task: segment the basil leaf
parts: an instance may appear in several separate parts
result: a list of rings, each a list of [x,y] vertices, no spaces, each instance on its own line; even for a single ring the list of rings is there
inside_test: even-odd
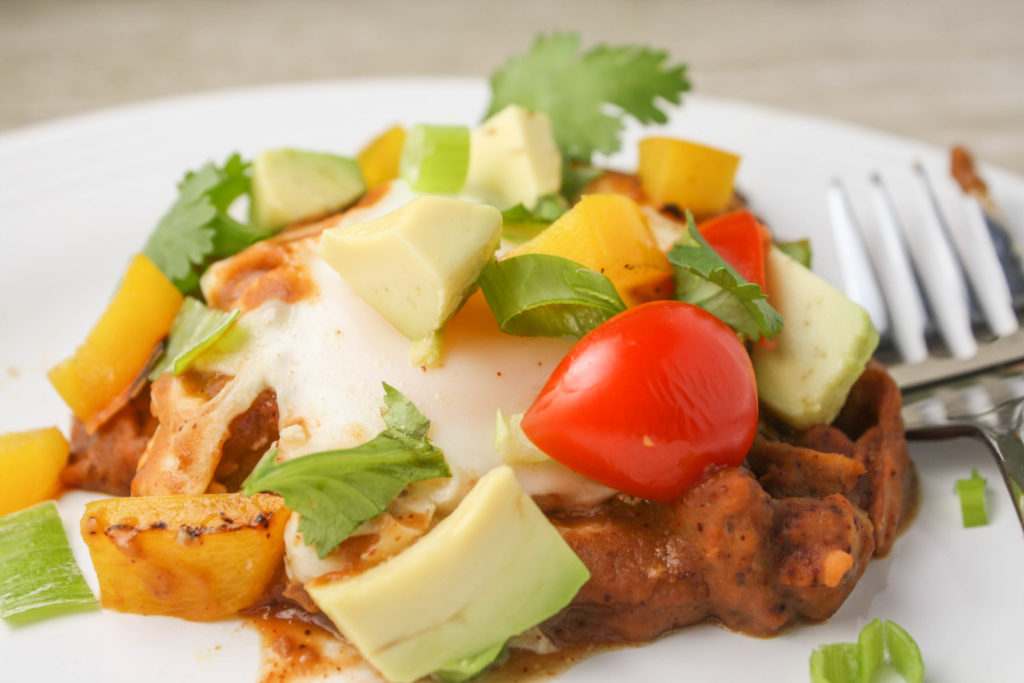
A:
[[[410,483],[427,479],[450,476],[450,471],[441,451],[425,438],[430,422],[403,394],[384,383],[385,394],[383,416],[387,428],[366,443],[351,448],[312,454],[281,463],[276,462],[277,449],[273,448],[264,455],[241,487],[246,496],[268,490],[284,497],[286,507],[300,514],[299,529],[307,545],[315,545],[319,557],[323,558],[349,536],[360,524],[383,513],[389,504]]]
[[[526,254],[499,261],[491,261],[480,276],[480,286],[500,328],[505,333],[523,336],[581,337],[600,324],[626,308],[614,287],[607,277],[566,258],[545,254]]]

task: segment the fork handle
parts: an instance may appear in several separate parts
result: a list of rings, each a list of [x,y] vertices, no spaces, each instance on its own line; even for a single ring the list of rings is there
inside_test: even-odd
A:
[[[1024,530],[1024,442],[1021,437],[1024,426],[1024,399],[1019,398],[1002,404],[995,409],[977,418],[976,423],[984,440],[994,454],[1014,504],[1015,510]]]

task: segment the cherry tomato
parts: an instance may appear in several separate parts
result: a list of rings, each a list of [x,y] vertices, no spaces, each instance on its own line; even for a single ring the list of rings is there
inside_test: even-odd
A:
[[[658,502],[673,502],[711,466],[737,466],[745,459],[757,428],[758,408],[754,374],[749,356],[732,329],[708,312],[693,305],[674,301],[655,301],[635,307],[612,318],[581,339],[557,367],[520,424],[527,437],[545,453],[583,475],[629,494]]]
[[[771,239],[767,229],[762,226],[750,212],[745,210],[732,212],[701,223],[699,229],[702,235],[712,248],[738,272],[746,280],[757,284],[766,292],[765,258]]]

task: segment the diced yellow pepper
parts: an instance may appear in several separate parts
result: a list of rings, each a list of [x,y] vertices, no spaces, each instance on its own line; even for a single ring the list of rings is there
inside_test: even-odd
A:
[[[13,512],[54,497],[59,487],[59,474],[66,462],[69,454],[68,442],[56,427],[0,435],[0,506],[0,516]]]
[[[616,194],[583,195],[579,202],[538,235],[511,252],[510,256],[534,253],[541,253],[561,256],[577,262],[608,277],[628,306],[655,299],[668,297],[672,291],[672,268],[666,257],[659,249],[645,217],[637,203],[628,197]]]
[[[181,293],[146,256],[139,254],[134,257],[112,301],[75,354],[50,370],[48,377],[55,388],[74,413],[91,433],[116,412],[130,396],[132,387],[146,367],[158,344],[167,334],[183,299]]]
[[[370,142],[357,156],[357,162],[362,172],[367,188],[371,188],[398,177],[399,162],[406,135],[405,129],[400,126],[394,126]]]
[[[639,142],[639,164],[638,171],[644,191],[650,200],[657,206],[673,205],[682,210],[688,209],[699,219],[720,213],[725,210],[733,192],[733,180],[740,158],[730,153],[710,147],[682,140],[662,137],[650,137]]]
[[[164,615],[199,621],[224,618],[254,604],[262,595],[281,566],[284,550],[283,531],[288,515],[281,498],[267,493],[248,497],[239,494],[208,494],[193,496],[140,497],[107,499],[88,503],[80,526],[100,582],[101,605],[118,611],[149,615]]]

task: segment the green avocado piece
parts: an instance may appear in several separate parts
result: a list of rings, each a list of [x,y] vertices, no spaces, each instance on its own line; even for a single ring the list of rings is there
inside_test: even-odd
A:
[[[760,400],[771,412],[796,429],[831,423],[839,413],[853,384],[860,376],[878,344],[879,336],[866,311],[820,277],[774,246],[766,259],[766,277],[770,303],[784,319],[782,331],[774,337],[775,347],[755,346],[752,357]]]
[[[256,158],[252,166],[252,202],[250,210],[251,221],[261,229],[278,230],[302,219],[320,216],[346,208],[365,192],[366,186],[358,165],[354,160],[331,154],[284,148],[266,151]]]
[[[435,672],[457,671],[465,677],[467,663],[482,670],[500,653],[503,642],[552,616],[568,604],[589,577],[589,571],[516,480],[511,468],[502,465],[482,477],[454,512],[410,548],[355,577],[338,579],[327,575],[304,585],[314,601],[372,665],[389,681],[407,683]]]
[[[318,252],[330,266],[341,275],[355,292],[413,342],[424,342],[426,347],[474,289],[480,274],[500,242],[502,222],[500,212],[493,207],[440,196],[424,195],[381,217],[359,224],[341,226],[323,231]]]

